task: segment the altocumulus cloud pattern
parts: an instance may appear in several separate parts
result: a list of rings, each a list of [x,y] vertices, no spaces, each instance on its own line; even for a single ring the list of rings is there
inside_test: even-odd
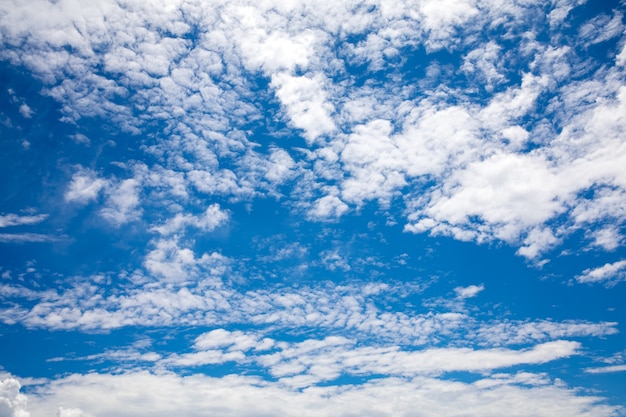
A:
[[[624,335],[626,283],[626,4],[619,0],[360,0],[323,1],[235,0],[3,0],[0,11],[0,417],[277,416],[473,416],[626,417],[626,339]]]

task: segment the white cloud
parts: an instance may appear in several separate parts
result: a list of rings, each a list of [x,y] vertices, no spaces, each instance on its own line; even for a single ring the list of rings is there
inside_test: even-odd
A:
[[[191,214],[186,214],[178,213],[164,224],[160,226],[156,226],[152,229],[163,235],[170,235],[183,232],[188,227],[193,227],[205,232],[211,232],[228,221],[229,217],[228,213],[220,208],[219,204],[212,204],[199,216],[195,216]]]
[[[73,141],[78,144],[82,144],[88,146],[91,144],[91,140],[86,136],[84,134],[78,133],[77,134],[71,135],[70,138]]]
[[[327,195],[316,200],[308,213],[309,217],[313,219],[331,219],[340,217],[349,210],[348,205],[343,202],[340,198],[334,195]]]
[[[168,171],[149,180],[153,189],[168,188],[181,199],[191,190],[237,198],[264,193],[291,179],[295,188],[288,206],[306,210],[311,220],[336,218],[371,199],[385,207],[396,201],[406,205],[409,231],[451,235],[459,239],[481,241],[502,240],[520,248],[519,255],[538,258],[583,224],[560,228],[558,218],[610,212],[607,198],[579,198],[581,192],[595,186],[613,186],[616,201],[622,203],[624,154],[620,139],[624,129],[621,54],[615,55],[616,66],[596,71],[585,63],[585,49],[569,45],[548,45],[530,32],[520,36],[519,29],[527,23],[557,27],[581,1],[555,1],[546,6],[533,0],[522,5],[492,0],[470,0],[373,2],[370,7],[351,1],[338,4],[239,1],[207,8],[194,1],[154,5],[131,1],[123,7],[110,1],[76,10],[64,1],[4,6],[0,26],[7,47],[1,56],[30,70],[49,87],[44,91],[60,102],[66,120],[76,121],[83,117],[101,117],[134,134],[156,121],[166,123],[168,132],[143,149],[161,159],[147,168],[149,174]],[[140,218],[141,211],[137,198],[140,184],[111,183],[86,170],[76,173],[64,197],[82,204],[96,200],[103,189],[109,197],[102,215],[117,226]],[[255,152],[254,136],[241,127],[265,117],[255,98],[270,99],[276,97],[290,126],[300,130],[310,149],[304,160],[275,145],[269,153]],[[464,59],[446,70],[441,63],[432,62],[427,77],[416,84],[395,74],[396,65],[423,45],[429,52],[442,48],[462,53]],[[592,41],[616,39],[622,29],[620,13],[592,18],[580,32]],[[355,80],[348,67],[365,63],[389,77],[379,86],[374,78]],[[475,97],[476,78],[498,93]],[[482,43],[479,34],[497,27],[505,33]],[[526,67],[531,71],[508,79],[506,67]],[[614,248],[616,240],[591,237],[599,248]],[[267,90],[257,91],[257,74],[270,81]],[[464,71],[470,79],[463,82],[446,76]],[[539,105],[547,93],[551,98],[545,114]],[[185,37],[198,27],[193,43]],[[616,224],[622,224],[626,216],[611,217]],[[500,45],[505,42],[514,48],[506,53]]]
[[[524,345],[574,337],[605,337],[617,333],[617,323],[609,322],[527,320],[521,321],[496,320],[485,321],[473,316],[469,312],[457,311],[445,302],[423,312],[405,311],[390,311],[381,306],[408,292],[406,287],[373,282],[350,285],[332,285],[325,281],[318,286],[289,289],[278,285],[256,290],[241,291],[227,284],[233,261],[215,253],[198,256],[191,250],[182,248],[175,242],[159,241],[146,258],[146,275],[138,271],[125,278],[137,283],[128,287],[120,295],[109,295],[94,285],[76,285],[62,292],[29,290],[25,288],[5,285],[0,286],[0,296],[18,301],[23,298],[31,301],[33,308],[20,307],[19,303],[0,312],[0,321],[10,324],[20,323],[29,328],[99,330],[130,326],[250,326],[270,326],[274,329],[312,329],[365,341],[372,340],[403,346],[434,346],[445,340],[451,343],[455,341],[464,346],[493,346]]]
[[[469,76],[473,77],[477,76],[486,81],[486,88],[492,90],[494,86],[505,80],[505,76],[502,74],[497,66],[498,61],[500,60],[501,48],[495,41],[490,41],[480,47],[469,52],[465,57],[462,68]]]
[[[28,105],[24,103],[19,107],[19,111],[21,115],[25,118],[29,119],[33,117],[34,112],[33,111]]]
[[[511,345],[533,343],[540,341],[560,338],[583,337],[603,337],[618,333],[618,323],[614,322],[605,322],[597,323],[582,321],[569,321],[557,322],[548,320],[526,321],[514,321],[505,320],[479,324],[474,333],[475,340],[482,345]]]
[[[142,213],[139,197],[140,191],[140,183],[136,178],[131,178],[122,181],[114,186],[107,190],[107,199],[104,208],[101,209],[100,214],[102,217],[115,226],[118,227],[126,223],[138,220]],[[91,191],[87,194],[92,195],[93,185],[87,188]]]
[[[49,216],[46,214],[30,215],[5,214],[7,215],[0,215],[0,228],[23,225],[31,225],[39,223],[45,220]]]
[[[271,86],[276,89],[276,94],[285,108],[288,115],[295,127],[304,130],[304,136],[309,143],[313,143],[319,136],[335,131],[336,127],[331,115],[334,111],[333,106],[327,101],[324,86],[328,81],[320,73],[309,76],[294,76],[284,73],[280,73],[272,76]]]
[[[341,337],[330,336],[322,340],[308,340],[294,344],[278,342],[279,352],[258,355],[252,359],[269,368],[271,373],[287,384],[313,384],[324,381],[331,381],[343,374],[354,375],[377,375],[413,377],[417,375],[438,375],[454,371],[482,372],[524,364],[539,364],[568,357],[577,353],[580,346],[579,342],[561,341],[547,342],[525,350],[491,349],[476,350],[465,348],[434,348],[416,351],[404,351],[395,346],[374,347],[376,346],[360,347],[355,346],[355,342]]]
[[[611,373],[618,372],[626,372],[626,365],[613,365],[611,366],[607,366],[590,368],[586,368],[584,372],[595,374]]]
[[[75,408],[67,408],[59,407],[57,411],[56,417],[83,417],[84,415],[82,411],[82,410]]]
[[[35,388],[29,399],[32,417],[49,416],[59,403],[79,407],[85,415],[114,415],[120,417],[136,417],[148,414],[155,417],[178,415],[193,417],[209,414],[245,416],[283,416],[299,414],[304,410],[312,417],[329,415],[346,416],[350,415],[371,416],[418,415],[416,410],[428,410],[428,414],[449,416],[476,415],[487,417],[511,416],[522,417],[530,415],[541,417],[574,417],[592,415],[596,417],[615,416],[620,408],[605,404],[600,397],[585,395],[539,376],[529,374],[487,377],[473,384],[425,377],[411,378],[380,378],[362,384],[318,387],[301,390],[291,389],[280,384],[265,382],[256,377],[232,375],[218,378],[195,374],[182,377],[172,373],[136,371],[113,375],[104,374],[70,375]]]
[[[458,299],[463,299],[476,297],[479,293],[483,291],[485,287],[481,284],[482,285],[472,285],[465,287],[455,287],[454,291]]]
[[[559,202],[559,197],[564,198],[566,191],[547,160],[542,157],[531,155],[521,155],[500,153],[481,161],[470,164],[467,169],[458,171],[437,195],[431,196],[431,201],[423,210],[425,217],[407,228],[416,231],[431,230],[436,233],[447,233],[464,240],[467,235],[477,240],[490,239],[494,236],[508,242],[515,243],[526,230],[551,218],[566,209]],[[548,245],[554,243],[554,239],[545,238],[543,232],[533,231],[525,238],[530,249],[521,252],[532,258]],[[409,218],[417,218],[416,213]]]
[[[602,15],[595,17],[581,27],[579,31],[579,38],[589,44],[594,44],[606,41],[614,37],[622,35],[624,31],[623,14],[615,11],[614,16]]]
[[[64,195],[66,201],[71,202],[76,202],[81,204],[85,204],[98,198],[100,191],[108,185],[107,181],[99,177],[94,171],[85,168],[81,168],[73,175],[67,190]]]
[[[587,269],[582,272],[583,273],[575,278],[578,283],[612,283],[624,280],[626,280],[626,259],[612,263],[607,263],[600,267],[592,269]]]
[[[217,329],[209,332],[204,333],[196,338],[193,346],[197,349],[229,348],[227,350],[236,350],[245,351],[253,349],[256,350],[265,350],[273,345],[273,340],[265,338],[261,341],[259,337],[250,333],[245,333],[241,331],[235,331],[231,332],[223,329]]]
[[[53,242],[61,239],[58,237],[44,234],[34,233],[14,233],[12,234],[0,233],[0,242],[11,242],[15,243],[34,242]]]
[[[30,414],[27,410],[27,398],[25,394],[20,393],[20,384],[15,378],[6,378],[0,380],[0,417],[30,417]]]
[[[343,271],[349,271],[351,268],[345,257],[340,254],[339,250],[327,250],[320,253],[320,257],[323,265],[328,269],[332,271],[339,269]]]
[[[594,238],[593,244],[597,246],[602,248],[607,251],[612,251],[620,247],[623,241],[623,237],[619,231],[615,226],[611,226],[597,230],[592,231],[588,234]]]
[[[209,254],[205,253],[197,257],[192,249],[180,247],[178,240],[160,239],[153,243],[155,247],[146,256],[144,263],[146,270],[154,277],[170,282],[184,283],[190,280],[214,278],[219,278],[224,271],[225,266],[228,262],[227,258],[216,252]],[[207,276],[200,276],[203,272]]]
[[[271,182],[279,184],[293,176],[293,169],[296,164],[292,157],[285,151],[279,148],[271,149],[271,153],[269,157],[269,165],[265,177]]]
[[[264,338],[250,332],[234,331],[228,331],[224,329],[216,329],[198,336],[195,341],[194,346],[195,352],[182,354],[173,354],[159,363],[163,365],[178,367],[187,367],[200,366],[210,364],[218,364],[232,361],[236,362],[249,361],[248,355],[250,351],[263,351],[269,349],[274,345],[274,341],[269,338]]]

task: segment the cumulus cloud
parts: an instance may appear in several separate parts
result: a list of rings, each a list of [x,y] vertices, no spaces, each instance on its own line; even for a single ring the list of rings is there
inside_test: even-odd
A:
[[[98,177],[94,171],[84,168],[80,168],[72,177],[64,196],[66,201],[71,202],[76,202],[81,204],[85,204],[98,198],[100,191],[108,185],[107,181]]]
[[[182,377],[172,373],[136,371],[116,375],[104,374],[71,375],[37,388],[30,398],[30,409],[34,417],[50,415],[51,404],[71,404],[92,415],[115,415],[121,417],[143,416],[147,413],[156,417],[177,415],[196,416],[211,414],[228,414],[242,416],[286,416],[300,413],[305,409],[311,416],[342,415],[364,415],[391,416],[401,414],[411,415],[417,410],[428,409],[432,415],[462,415],[501,416],[503,412],[516,417],[532,415],[540,417],[614,416],[620,408],[606,404],[596,396],[584,395],[538,375],[529,374],[488,376],[474,383],[447,381],[430,377],[406,378],[380,378],[363,384],[347,385],[340,388],[333,385],[302,390],[292,389],[281,384],[265,382],[256,377],[232,375],[218,378],[195,374]]]
[[[20,392],[21,385],[15,378],[8,378],[0,380],[0,416],[5,417],[30,417],[31,415],[27,410],[27,397]]]
[[[204,253],[198,258],[192,249],[180,247],[177,240],[161,239],[155,242],[155,247],[147,254],[144,264],[147,272],[160,279],[173,282],[185,282],[191,279],[196,279],[200,277],[200,270],[209,274],[201,278],[210,278],[213,276],[219,276],[223,273],[223,269],[227,263],[227,258],[216,252],[210,254]]]
[[[171,178],[181,178],[176,190],[180,197],[190,189],[238,198],[264,192],[288,178],[296,182],[289,207],[304,208],[310,220],[333,220],[373,199],[385,207],[395,201],[406,205],[406,231],[449,235],[462,240],[488,241],[501,240],[518,247],[520,256],[537,260],[582,225],[579,220],[595,213],[610,213],[610,201],[602,196],[582,197],[589,188],[607,186],[616,194],[624,193],[622,134],[624,130],[621,54],[615,57],[616,66],[594,71],[595,66],[579,67],[589,42],[602,42],[619,37],[623,30],[620,12],[594,17],[581,27],[578,44],[559,47],[519,35],[522,23],[551,27],[564,20],[579,1],[552,2],[546,15],[536,1],[524,6],[486,1],[449,0],[406,3],[373,2],[370,10],[356,2],[328,5],[307,2],[291,6],[240,2],[216,5],[209,11],[193,2],[174,2],[163,8],[132,2],[123,7],[115,3],[72,11],[63,2],[7,7],[2,18],[3,39],[9,46],[1,57],[28,68],[49,87],[45,92],[60,102],[67,121],[100,116],[135,134],[154,121],[164,121],[170,132],[142,149],[163,158],[147,168],[154,173],[167,167],[173,175],[152,177],[152,186],[167,185]],[[144,182],[128,179],[112,184],[87,169],[75,173],[65,194],[66,200],[83,204],[96,200],[103,189],[107,199],[101,215],[117,227],[142,217],[137,197]],[[258,152],[246,128],[265,117],[252,97],[278,104],[288,125],[296,129],[311,150],[304,160],[275,146],[270,152]],[[438,76],[426,74],[422,91],[416,91],[412,82],[397,76],[394,61],[423,44],[428,54],[443,49],[463,57],[448,74],[464,73],[467,77],[427,83]],[[384,84],[356,79],[349,68],[370,62],[369,72],[381,71],[387,78]],[[498,39],[481,40],[479,35],[500,24],[506,40],[515,50],[506,54]],[[619,238],[606,235],[594,238],[597,247],[613,249]],[[581,88],[584,83],[566,80],[573,69],[583,73],[594,88]],[[545,113],[539,106],[546,93],[552,97]],[[508,74],[507,67],[529,68],[523,74]],[[254,73],[265,77],[266,85],[260,92]],[[193,43],[188,38],[194,27],[203,28]],[[475,97],[474,90],[487,84],[486,96]],[[430,69],[441,74],[442,65],[433,61]],[[625,216],[617,213],[611,220],[622,225]],[[66,45],[78,53],[68,55]]]
[[[228,213],[222,210],[218,204],[212,204],[200,216],[196,216],[189,214],[183,214],[179,213],[174,217],[168,220],[164,225],[155,227],[152,229],[163,235],[169,235],[181,232],[188,227],[194,227],[202,231],[209,232],[226,222],[229,218]]]
[[[106,203],[100,212],[101,216],[113,225],[118,227],[126,223],[133,221],[138,220],[142,214],[142,210],[140,206],[139,195],[141,190],[139,181],[133,178],[122,181],[112,188],[108,190]],[[94,190],[93,185],[87,188],[90,190],[89,196]]]
[[[291,121],[296,127],[304,130],[304,135],[310,143],[321,135],[333,132],[336,128],[331,116],[333,109],[332,105],[327,102],[326,95],[323,88],[323,84],[327,82],[324,77],[318,74],[311,77],[304,76],[296,77],[285,74],[277,74],[272,79],[272,85],[276,90],[276,95],[284,105]]]
[[[455,287],[454,291],[457,297],[457,298],[461,299],[472,298],[478,295],[482,291],[486,288],[482,285],[471,285],[467,287]]]

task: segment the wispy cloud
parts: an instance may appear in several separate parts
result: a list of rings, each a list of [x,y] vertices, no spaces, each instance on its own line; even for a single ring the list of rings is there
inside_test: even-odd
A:
[[[23,225],[33,225],[41,222],[48,218],[48,214],[30,215],[26,215],[9,214],[5,215],[0,215],[0,228]]]
[[[587,269],[582,272],[583,273],[575,278],[578,283],[614,283],[626,279],[626,259],[612,263],[608,263],[600,267],[591,269]]]
[[[626,365],[611,365],[613,366],[595,367],[591,368],[587,368],[586,367],[585,372],[595,374],[611,373],[620,372],[626,372]]]
[[[4,233],[0,233],[0,242],[13,243],[39,242],[52,242],[61,240],[61,238],[57,236],[35,233],[16,233],[10,234]]]

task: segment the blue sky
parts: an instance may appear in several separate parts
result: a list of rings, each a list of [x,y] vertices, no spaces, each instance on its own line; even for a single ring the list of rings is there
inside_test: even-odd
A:
[[[273,416],[626,416],[626,312],[623,305],[626,293],[626,26],[624,1],[387,0],[324,2],[154,0],[32,1],[0,2],[0,376],[0,417]]]

